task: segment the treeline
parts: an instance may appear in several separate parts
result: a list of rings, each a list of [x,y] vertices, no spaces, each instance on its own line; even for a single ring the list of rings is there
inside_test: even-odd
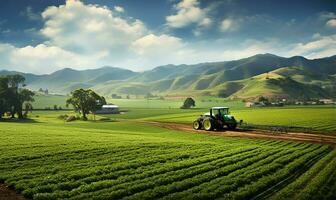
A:
[[[20,119],[27,117],[28,112],[32,110],[32,106],[29,102],[35,101],[33,97],[35,93],[25,88],[25,78],[21,75],[8,75],[6,76],[0,76],[0,119],[6,114],[10,116],[11,118],[15,118],[15,114]]]

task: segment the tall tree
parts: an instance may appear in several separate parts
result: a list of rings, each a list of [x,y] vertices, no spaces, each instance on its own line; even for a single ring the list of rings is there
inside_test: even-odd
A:
[[[20,86],[23,87],[26,85],[24,83],[25,79],[22,75],[16,74],[14,75],[9,75],[7,76],[8,80],[8,88],[9,86],[8,96],[10,104],[10,111],[13,119],[15,117],[15,113],[18,113],[19,116],[17,117],[22,118],[22,115],[19,115],[19,113],[22,113],[22,104],[20,107],[19,90]],[[20,108],[21,106],[21,110],[20,112]]]
[[[15,116],[15,114],[17,114],[19,118],[23,118],[22,109],[23,111],[23,105],[25,102],[29,102],[34,101],[33,97],[34,93],[28,89],[22,88],[25,87],[25,83],[24,85],[25,78],[21,75],[8,75],[8,76],[0,78],[0,115],[2,116],[4,112],[10,112],[13,119]]]
[[[33,102],[34,100],[33,96],[35,95],[34,92],[31,91],[27,89],[20,89],[18,95],[18,103],[16,111],[19,118],[23,118],[24,117],[23,114],[23,104],[26,102]]]
[[[80,113],[81,114],[83,119],[87,119],[86,115],[90,113],[90,112],[94,113],[97,110],[101,109],[102,105],[106,104],[106,101],[104,97],[100,96],[90,89],[87,90],[83,89],[77,89],[71,93],[71,97],[66,101],[66,105],[69,106],[70,104],[74,106],[75,111]]]
[[[0,77],[0,118],[2,118],[3,114],[9,110],[8,92],[8,81],[7,77]]]
[[[24,112],[23,116],[26,118],[27,117],[29,112],[32,112],[33,108],[32,104],[28,102],[27,101],[24,105]]]

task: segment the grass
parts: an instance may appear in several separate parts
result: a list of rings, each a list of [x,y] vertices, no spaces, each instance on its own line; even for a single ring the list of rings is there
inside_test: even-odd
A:
[[[181,107],[185,98],[181,97],[180,98],[159,100],[160,99],[153,99],[135,98],[132,95],[132,99],[116,99],[106,98],[108,103],[112,103],[117,105],[124,109],[136,108],[149,109],[175,109]],[[60,106],[64,109],[66,107],[65,103],[68,96],[58,95],[43,95],[41,94],[34,97],[35,101],[32,106],[36,109],[44,109],[49,106],[52,110],[54,105]],[[224,104],[233,108],[242,108],[244,105],[244,103],[240,101],[234,101],[220,98],[208,97],[195,97],[196,103],[196,107],[200,109],[203,108],[207,108],[213,106],[220,106]]]
[[[44,109],[47,107],[53,109],[54,105],[61,106],[63,109],[66,108],[66,99],[68,98],[67,96],[59,95],[45,95],[39,94],[35,96],[34,97],[35,101],[32,104],[34,109]]]
[[[108,99],[108,102],[110,102],[119,106],[122,108],[128,109],[133,108],[154,109],[173,109],[180,108],[182,105],[185,98],[179,98],[175,99],[170,99],[162,100],[148,99],[150,100],[144,99]],[[244,103],[240,101],[235,101],[218,98],[209,98],[211,97],[206,98],[198,97],[199,98],[195,98],[196,104],[196,108],[201,109],[207,108],[213,106],[221,106],[224,104],[231,107],[236,108],[242,108],[244,105]]]
[[[288,199],[313,197],[317,199],[325,198],[334,199],[336,194],[335,185],[336,151],[325,145],[309,144],[293,142],[228,138],[198,134],[185,133],[142,124],[135,121],[119,122],[80,121],[68,123],[56,119],[57,115],[65,111],[53,112],[34,112],[35,123],[13,123],[1,122],[0,159],[0,181],[5,182],[24,194],[27,198],[38,199],[186,199],[250,199],[256,197],[265,191],[275,197]],[[271,186],[281,183],[284,179],[288,179],[289,184],[280,186],[274,189],[268,190]],[[312,192],[320,189],[324,188],[324,192]],[[291,192],[299,187],[301,192]]]
[[[336,117],[336,108],[332,106],[327,106],[323,107],[294,107],[272,108],[243,108],[231,109],[231,113],[238,120],[242,119],[246,123],[258,125],[278,125],[294,127],[305,129],[310,129],[313,131],[323,133],[336,133],[336,125],[335,121]],[[164,110],[143,110],[135,109],[119,117],[125,118],[129,116],[133,118],[136,116],[144,120],[171,122],[190,124],[200,115],[208,111],[205,109],[201,109],[181,110],[179,109],[166,111]]]
[[[208,111],[209,108],[215,106],[225,106],[230,107],[232,114],[239,120],[241,119],[249,124],[258,125],[266,125],[270,126],[275,125],[294,127],[298,127],[292,130],[303,131],[308,131],[324,133],[336,133],[336,125],[335,121],[336,117],[336,106],[304,106],[296,107],[292,106],[271,108],[245,108],[243,103],[239,101],[234,101],[225,99],[210,97],[198,97],[196,100],[196,108],[183,110],[178,108],[182,105],[183,98],[160,100],[132,99],[108,99],[108,102],[111,102],[120,106],[121,110],[126,111],[125,114],[117,115],[110,115],[111,118],[132,119],[150,120],[155,121],[173,122],[189,124],[193,122],[198,116]],[[67,97],[51,95],[48,96],[42,95],[35,97],[34,108],[44,108],[48,106],[52,108],[53,104],[60,105],[65,108],[64,104]]]
[[[112,118],[150,120],[156,121],[173,122],[189,124],[193,122],[198,116],[208,111],[209,108],[215,106],[226,106],[230,107],[232,114],[239,120],[241,119],[249,124],[258,125],[276,125],[294,127],[298,127],[292,130],[303,131],[309,131],[323,133],[336,133],[336,125],[335,121],[336,115],[336,106],[291,106],[271,108],[245,108],[243,102],[211,97],[196,97],[196,108],[183,110],[178,108],[182,105],[183,98],[161,100],[131,99],[108,99],[108,102],[119,105],[122,111],[128,111],[120,115],[108,115]],[[35,97],[34,108],[44,108],[48,106],[52,108],[54,104],[56,105],[60,105],[65,108],[64,104],[67,97],[66,96],[43,95]]]

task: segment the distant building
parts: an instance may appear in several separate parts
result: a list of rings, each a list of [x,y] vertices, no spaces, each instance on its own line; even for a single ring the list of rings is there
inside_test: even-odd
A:
[[[324,103],[325,104],[333,104],[334,103],[332,99],[320,99],[319,101]]]
[[[268,106],[263,102],[246,102],[245,105],[247,107],[263,107]]]
[[[280,102],[270,102],[272,103],[266,102],[246,102],[245,105],[245,107],[269,107],[274,106],[279,107],[284,106],[284,103]]]
[[[246,102],[245,105],[245,107],[253,107],[254,106],[254,102]]]
[[[101,110],[98,110],[94,113],[97,114],[119,114],[120,110],[119,112],[119,106],[115,105],[103,105]]]

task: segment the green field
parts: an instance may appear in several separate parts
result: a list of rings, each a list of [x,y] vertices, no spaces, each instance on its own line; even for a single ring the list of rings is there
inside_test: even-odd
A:
[[[63,109],[66,108],[66,99],[68,98],[67,96],[59,95],[45,95],[39,94],[35,96],[34,97],[35,101],[32,104],[34,109],[44,109],[48,107],[52,109],[54,105],[61,106]]]
[[[276,125],[292,127],[294,131],[297,127],[297,131],[304,130],[320,133],[336,134],[336,107],[324,106],[326,107],[295,107],[273,108],[243,108],[231,109],[231,114],[234,115],[237,120],[243,120],[246,124],[261,125],[267,125],[269,126]],[[190,124],[200,115],[208,111],[208,109],[202,108],[189,109],[185,110],[181,109],[165,109],[159,108],[155,109],[137,108],[128,108],[124,113],[117,115],[104,115],[113,119],[133,119],[150,121],[169,122],[186,124]]]
[[[336,199],[336,151],[329,146],[323,145],[267,140],[240,139],[187,133],[145,125],[135,121],[121,122],[104,122],[96,121],[66,123],[55,118],[60,112],[38,112],[29,123],[1,122],[0,159],[0,181],[6,183],[22,193],[28,198],[39,199],[180,199],[248,199],[254,198],[295,199]]]
[[[226,106],[230,107],[232,113],[238,120],[242,119],[245,123],[256,125],[279,125],[293,127],[298,127],[297,131],[306,130],[319,133],[326,133],[331,134],[336,133],[336,106],[290,106],[270,108],[245,108],[243,102],[218,98],[204,97],[196,98],[196,108],[190,109],[178,109],[182,105],[183,99],[152,100],[140,99],[108,99],[109,102],[119,105],[124,114],[107,116],[116,119],[133,119],[155,121],[172,122],[188,124],[192,123],[198,116],[208,111],[208,108],[215,106]],[[39,105],[42,109],[49,105],[52,109],[53,104],[64,106],[66,98],[65,96],[56,96],[51,95],[47,96],[37,96],[34,104]]]
[[[280,125],[293,127],[306,128],[313,131],[323,133],[336,133],[336,107],[285,107],[283,108],[258,108],[232,109],[231,114],[235,116],[239,120],[241,119],[245,122],[249,124],[262,125]],[[143,117],[142,120],[156,121],[173,122],[191,124],[193,120],[203,112],[207,112],[204,108],[199,110],[177,111],[174,114],[172,110],[171,112],[166,114],[150,115],[151,111],[147,111],[149,117]],[[133,116],[137,111],[140,118],[140,114],[146,112],[143,110],[133,110],[134,113],[130,112],[129,115]],[[162,114],[166,111],[161,110]],[[156,112],[160,113],[160,111]]]
[[[164,109],[169,109],[180,108],[185,98],[181,97],[181,98],[161,100],[155,99],[133,98],[131,99],[113,99],[107,98],[107,102],[115,104],[125,109],[134,108],[159,109],[157,108]],[[47,107],[53,108],[54,105],[61,106],[62,108],[66,108],[65,103],[68,96],[58,95],[38,95],[34,97],[35,101],[32,106],[37,109],[43,109]],[[197,108],[207,108],[213,106],[220,106],[224,104],[231,107],[236,108],[244,108],[244,103],[240,101],[236,101],[228,100],[222,98],[204,97],[195,97]]]

